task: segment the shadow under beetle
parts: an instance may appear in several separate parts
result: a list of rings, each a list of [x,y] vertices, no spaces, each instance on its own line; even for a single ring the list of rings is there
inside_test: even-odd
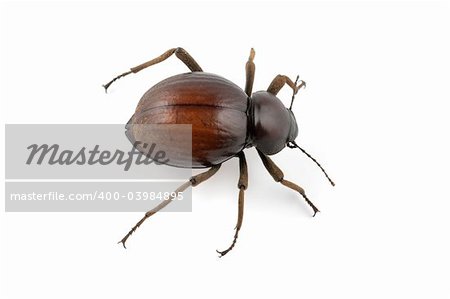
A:
[[[299,76],[294,82],[285,75],[277,75],[266,90],[252,93],[255,71],[254,59],[255,51],[251,49],[249,58],[245,66],[246,74],[245,90],[226,79],[217,75],[204,72],[197,62],[182,48],[172,48],[156,58],[133,68],[115,78],[104,86],[105,90],[116,80],[132,73],[136,73],[152,65],[162,62],[174,54],[189,68],[191,72],[173,76],[162,81],[151,88],[144,94],[126,128],[126,134],[132,143],[136,140],[169,143],[166,152],[170,166],[196,168],[210,168],[207,171],[194,176],[173,193],[178,194],[191,186],[196,186],[214,175],[219,169],[222,163],[233,157],[239,157],[240,174],[238,185],[239,190],[238,217],[234,238],[227,250],[217,251],[221,257],[228,253],[235,246],[239,231],[242,225],[244,205],[244,193],[248,184],[247,164],[243,150],[250,147],[255,147],[264,165],[274,180],[299,193],[313,210],[314,215],[319,211],[307,197],[303,188],[285,179],[282,171],[268,156],[278,153],[286,146],[290,148],[298,148],[316,163],[334,187],[334,184],[320,164],[295,142],[298,132],[298,127],[292,108],[294,98],[300,88],[307,84],[303,81],[298,82]],[[176,131],[170,131],[165,134],[150,132],[142,132],[136,128],[143,124],[192,124],[192,155],[183,152],[183,138],[172,138],[168,141],[167,136],[176,136]],[[169,204],[175,197],[170,197],[148,212],[144,216],[119,243],[124,245],[133,232],[148,218]],[[293,91],[290,107],[286,108],[276,96],[279,90],[287,84]]]

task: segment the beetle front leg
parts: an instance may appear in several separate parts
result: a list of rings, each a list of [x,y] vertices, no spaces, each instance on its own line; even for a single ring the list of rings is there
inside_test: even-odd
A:
[[[275,181],[280,183],[289,188],[300,193],[305,200],[308,204],[313,210],[314,212],[313,216],[315,216],[317,212],[320,212],[318,208],[308,199],[303,188],[299,186],[294,183],[284,179],[284,175],[280,168],[266,155],[258,150],[257,150],[260,157],[265,167],[271,175]]]
[[[132,73],[136,73],[148,67],[159,63],[165,60],[174,54],[193,72],[202,72],[203,70],[190,54],[187,51],[180,47],[174,48],[168,50],[161,55],[149,61],[137,66],[130,69],[130,71],[124,73],[116,77],[109,82],[103,86],[106,92],[110,85],[115,81],[119,79]]]
[[[184,191],[190,186],[194,187],[210,178],[212,176],[219,170],[221,164],[210,167],[212,168],[207,171],[199,174],[190,178],[190,180],[179,187],[173,194],[177,194]],[[128,233],[122,240],[118,242],[123,244],[124,248],[126,248],[125,244],[127,240],[146,219],[155,214],[169,204],[175,197],[171,195],[167,200],[165,200],[153,209],[148,211],[144,216]]]
[[[277,95],[277,94],[282,88],[286,84],[290,87],[291,87],[294,93],[294,95],[297,93],[300,88],[306,86],[306,81],[305,83],[302,79],[300,82],[301,82],[297,87],[297,82],[299,78],[299,76],[297,76],[295,83],[288,77],[284,75],[277,75],[273,80],[269,86],[267,90],[268,92],[274,94],[272,95]]]
[[[293,93],[290,106],[290,111],[292,109],[292,105],[296,94],[301,87],[306,87],[306,82],[302,80],[299,82],[301,82],[298,86],[297,84],[299,77],[300,76],[297,76],[295,82],[294,82],[288,77],[284,75],[277,75],[273,80],[269,86],[267,90],[270,94],[276,95],[281,90],[282,86],[283,88],[286,84],[293,89]]]
[[[236,231],[232,243],[229,248],[223,251],[215,250],[221,255],[218,257],[222,257],[234,248],[237,240],[239,231],[242,225],[243,220],[244,206],[244,192],[247,188],[248,184],[248,178],[247,165],[245,155],[242,151],[238,155],[239,159],[240,171],[240,175],[238,183],[239,192],[238,207],[238,218],[237,223],[235,229]]]

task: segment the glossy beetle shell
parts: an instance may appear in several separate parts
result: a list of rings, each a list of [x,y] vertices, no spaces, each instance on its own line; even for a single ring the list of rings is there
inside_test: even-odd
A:
[[[267,155],[272,155],[278,153],[285,147],[287,142],[293,140],[297,137],[298,131],[296,120],[291,110],[285,108],[282,102],[274,95],[266,91],[259,91],[252,94],[251,105],[251,118],[253,124],[251,128],[252,144],[258,148],[262,152]]]
[[[148,90],[141,99],[127,127],[127,136],[132,140],[138,140],[143,142],[167,145],[164,150],[169,161],[168,165],[180,167],[204,168],[219,164],[236,155],[246,146],[248,127],[248,112],[249,99],[242,89],[230,81],[217,75],[203,72],[191,72],[170,77],[160,82]],[[188,153],[184,151],[183,137],[176,130],[176,126],[167,126],[167,131],[163,134],[155,132],[140,132],[136,124],[192,124],[192,163]]]

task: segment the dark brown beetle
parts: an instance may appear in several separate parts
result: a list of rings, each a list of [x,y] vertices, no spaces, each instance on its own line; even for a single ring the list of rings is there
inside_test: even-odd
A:
[[[304,81],[297,85],[298,75],[295,82],[283,75],[277,75],[266,90],[252,93],[255,69],[253,61],[255,53],[252,48],[246,67],[246,82],[245,91],[226,79],[214,74],[204,72],[195,60],[183,48],[173,48],[156,58],[131,69],[115,78],[104,86],[106,90],[114,81],[131,73],[136,73],[150,66],[162,62],[174,53],[192,72],[170,77],[160,82],[148,90],[141,99],[134,114],[126,126],[128,138],[132,141],[136,140],[167,144],[167,135],[150,132],[141,132],[136,125],[143,124],[192,124],[192,157],[183,152],[183,138],[171,138],[165,151],[170,165],[178,167],[209,168],[209,170],[192,177],[175,191],[175,195],[191,186],[196,186],[209,178],[217,172],[223,162],[233,157],[238,157],[240,162],[240,177],[238,182],[239,194],[239,209],[235,235],[232,243],[228,249],[217,252],[222,256],[229,252],[235,245],[243,221],[244,191],[248,186],[247,166],[243,149],[255,146],[265,167],[276,181],[300,193],[313,210],[315,214],[319,211],[307,197],[303,188],[285,179],[283,173],[268,156],[278,153],[286,146],[300,149],[319,166],[333,186],[335,185],[318,162],[296,144],[295,139],[298,134],[297,122],[291,110],[294,98],[299,89],[305,85]],[[128,238],[146,219],[166,206],[174,198],[170,198],[145,214],[145,215],[119,243],[125,244]],[[279,91],[286,84],[293,89],[293,94],[290,107],[286,108],[276,96]],[[177,135],[175,131],[167,133]]]

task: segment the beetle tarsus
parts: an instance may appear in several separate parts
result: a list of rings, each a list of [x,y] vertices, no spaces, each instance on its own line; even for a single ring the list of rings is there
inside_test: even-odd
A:
[[[298,89],[303,88],[301,87],[306,88],[306,82],[304,80],[300,80],[300,84],[298,85]]]
[[[105,93],[107,93],[107,89],[109,88],[112,83],[121,78],[133,72],[131,71],[127,71],[129,72],[126,72],[116,77],[106,84],[102,85],[104,87],[105,91]]]
[[[122,240],[118,242],[118,244],[122,243],[123,247],[126,249],[127,249],[125,244],[126,242],[126,240]]]
[[[122,243],[123,246],[126,250],[126,246],[125,244],[127,240],[145,220],[149,217],[154,214],[152,211],[148,211],[143,218],[129,231],[122,240],[118,242],[118,244]],[[165,203],[164,201],[163,203]],[[167,203],[166,204],[167,206]]]
[[[106,84],[101,86],[104,87],[105,91],[106,94],[107,92],[107,90],[110,84]]]
[[[215,251],[219,254],[219,258],[220,258],[226,255],[229,251],[230,250],[221,251],[217,250]]]
[[[216,250],[217,254],[218,252],[220,256],[219,256],[220,258],[224,256],[230,251],[233,249],[236,243],[238,237],[238,233],[239,231],[237,228],[232,244],[227,249],[222,251]]]
[[[233,249],[236,243],[238,236],[238,231],[240,230],[237,230],[234,237],[233,241],[229,248],[226,248],[228,249],[221,251],[217,250],[215,251],[219,254],[219,258],[220,258],[224,256],[230,251]]]
[[[310,207],[312,208],[314,213],[312,217],[315,217],[318,211],[319,213],[320,211],[309,199],[306,195],[304,191],[302,192],[301,192],[297,190],[302,196]]]

